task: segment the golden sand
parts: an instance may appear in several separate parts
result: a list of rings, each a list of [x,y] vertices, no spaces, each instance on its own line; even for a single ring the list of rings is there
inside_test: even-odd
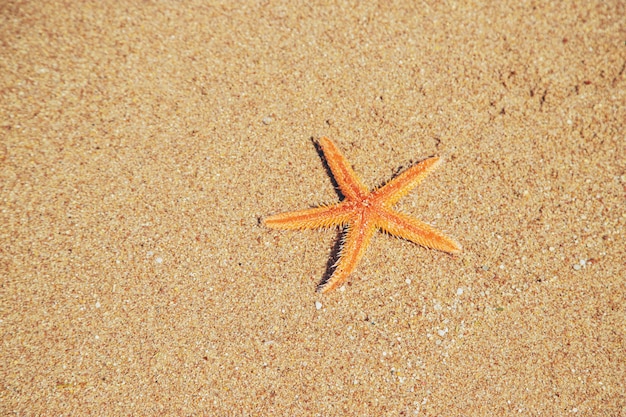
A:
[[[626,247],[624,240],[626,217],[626,9],[621,1],[555,2],[424,2],[319,4],[287,2],[84,2],[24,1],[0,5],[0,274],[0,415],[151,415],[550,416],[626,416]],[[262,227],[264,216],[338,199],[310,138],[332,137],[370,189],[426,157],[442,155],[446,165],[398,203],[397,208],[457,237],[465,250],[456,257],[377,233],[347,285],[325,296],[314,291],[326,271],[339,234],[335,229],[288,233]]]

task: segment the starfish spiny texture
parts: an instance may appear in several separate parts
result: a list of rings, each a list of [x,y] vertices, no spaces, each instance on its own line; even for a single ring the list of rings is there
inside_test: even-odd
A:
[[[461,247],[457,242],[425,223],[393,210],[392,206],[418,184],[433,170],[438,166],[440,161],[438,157],[432,157],[413,166],[383,186],[371,192],[365,187],[341,152],[330,139],[323,137],[319,141],[323,154],[344,198],[337,204],[275,215],[265,219],[265,226],[277,229],[310,229],[337,226],[348,226],[334,271],[329,278],[318,286],[318,290],[324,293],[328,292],[342,284],[354,270],[357,264],[362,257],[374,233],[378,229],[426,247],[452,253],[460,253]]]

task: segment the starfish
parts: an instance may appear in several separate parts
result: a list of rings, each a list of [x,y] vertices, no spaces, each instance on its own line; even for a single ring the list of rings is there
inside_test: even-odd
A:
[[[335,144],[329,138],[323,137],[318,142],[323,154],[344,199],[336,204],[274,215],[266,218],[264,222],[267,227],[278,229],[309,229],[340,226],[346,229],[338,259],[329,278],[318,285],[318,291],[326,293],[341,285],[354,270],[362,257],[375,231],[379,229],[392,235],[411,241],[420,245],[450,253],[459,253],[462,247],[455,241],[429,225],[392,209],[394,204],[422,181],[441,162],[438,157],[429,158],[411,167],[384,185],[370,192],[364,185]]]

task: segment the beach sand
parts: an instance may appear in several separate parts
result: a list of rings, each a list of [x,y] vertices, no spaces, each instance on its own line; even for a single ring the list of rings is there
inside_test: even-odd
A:
[[[626,6],[622,1],[546,2],[325,2],[106,2],[16,1],[0,5],[0,273],[0,415],[105,415],[518,416],[626,416],[626,128]],[[334,140],[368,187],[378,186],[417,162],[438,154],[446,161],[395,207],[442,230],[462,243],[463,253],[454,256],[378,233],[347,284],[325,296],[315,291],[336,251],[340,230],[275,231],[263,226],[264,216],[338,201],[339,197],[313,141],[325,135]]]

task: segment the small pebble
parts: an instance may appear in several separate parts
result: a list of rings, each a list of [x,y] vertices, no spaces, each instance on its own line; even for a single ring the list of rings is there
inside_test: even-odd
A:
[[[273,120],[271,117],[267,116],[262,119],[262,123],[266,125],[270,124]]]
[[[581,270],[581,265],[579,264],[574,264],[573,267],[573,269],[577,271]]]
[[[316,301],[315,304],[316,309],[319,310],[322,308],[322,303],[318,301]]]

